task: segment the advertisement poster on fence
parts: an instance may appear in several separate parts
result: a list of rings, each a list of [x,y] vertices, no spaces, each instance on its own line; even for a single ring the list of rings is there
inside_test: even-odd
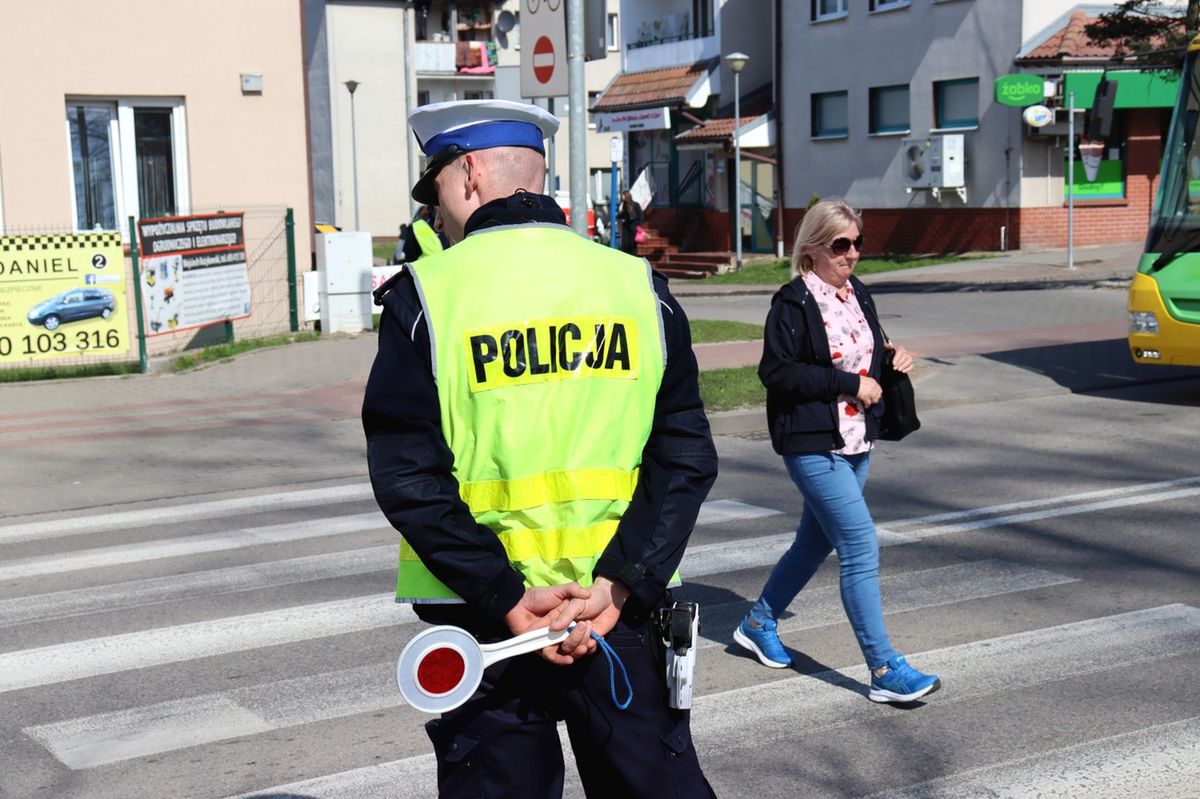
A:
[[[119,233],[106,233],[0,236],[0,365],[14,365],[33,360],[61,359],[79,355],[112,356],[130,352],[129,310],[126,306],[124,255]]]
[[[138,227],[141,254],[139,284],[142,294],[147,336],[166,334],[250,316],[251,298],[245,249],[244,216],[240,212],[140,220]]]

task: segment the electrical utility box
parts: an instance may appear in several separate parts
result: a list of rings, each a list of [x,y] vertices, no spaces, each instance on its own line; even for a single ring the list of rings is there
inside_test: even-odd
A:
[[[905,187],[910,191],[914,189],[959,189],[965,187],[965,169],[964,136],[960,134],[932,134],[928,136],[902,139],[901,148],[902,167]]]
[[[369,231],[320,233],[316,237],[316,258],[318,270],[321,329],[323,333],[357,333],[372,327],[372,240]]]

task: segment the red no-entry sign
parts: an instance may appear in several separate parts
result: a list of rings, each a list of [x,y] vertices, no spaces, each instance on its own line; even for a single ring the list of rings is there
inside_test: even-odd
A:
[[[549,37],[541,36],[536,42],[533,49],[533,70],[535,78],[542,84],[548,83],[554,75],[556,56],[553,43]]]

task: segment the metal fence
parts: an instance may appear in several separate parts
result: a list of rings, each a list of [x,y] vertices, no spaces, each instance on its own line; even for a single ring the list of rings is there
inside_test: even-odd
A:
[[[36,367],[86,366],[135,360],[145,370],[148,359],[217,343],[279,335],[300,330],[294,223],[292,209],[282,206],[228,206],[193,210],[193,215],[241,213],[249,294],[249,311],[244,317],[180,330],[152,323],[143,307],[146,272],[140,266],[136,220],[129,219],[125,243],[117,233],[75,233],[67,226],[8,229],[0,239],[0,370]]]

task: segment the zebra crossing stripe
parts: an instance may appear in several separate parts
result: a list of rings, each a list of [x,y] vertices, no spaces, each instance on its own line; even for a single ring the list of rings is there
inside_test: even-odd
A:
[[[1200,651],[1200,608],[1175,604],[989,639],[912,655],[921,667],[941,674],[946,685],[937,702],[954,702],[1070,677],[1102,672],[1110,662],[1126,665]],[[733,741],[744,747],[753,746],[764,730],[785,729],[797,734],[878,718],[879,708],[865,699],[867,667],[860,667],[789,677],[773,682],[695,698],[691,718],[694,743],[701,757],[728,752]],[[423,755],[239,795],[236,799],[263,799],[274,796],[302,795],[333,799],[420,799],[436,794],[434,756]],[[1082,784],[1096,793],[1062,794],[1074,798],[1143,796],[1139,789],[1131,792],[1090,780]],[[1116,769],[1101,772],[1110,783],[1122,780]],[[936,793],[914,793],[911,798],[943,796]],[[564,753],[571,769],[569,751]]]
[[[410,606],[396,604],[391,596],[371,596],[292,607],[278,610],[60,644],[0,654],[0,693],[161,665],[408,623],[417,620]]]
[[[353,484],[341,486],[303,490],[138,510],[54,520],[31,522],[0,527],[0,543],[10,543],[149,526],[161,526],[234,515],[241,513],[254,513],[373,499],[373,493],[370,485]]]
[[[1052,751],[906,787],[873,794],[863,799],[974,799],[979,796],[994,799],[1023,799],[1029,796],[1050,799],[1176,799],[1200,794],[1200,718],[1190,718]]]
[[[380,529],[391,529],[389,524],[379,511],[345,516],[248,528],[218,533],[197,535],[82,550],[66,554],[27,557],[0,564],[0,580],[19,579],[136,563],[162,559],[233,550],[247,547],[273,544]]]
[[[737,520],[759,518],[780,515],[781,511],[752,505],[733,499],[713,500],[704,502],[698,516],[696,525],[715,525]]]
[[[58,722],[25,729],[63,763],[73,769],[84,769],[203,743],[398,706],[403,702],[391,683],[395,675],[389,662]],[[890,611],[902,611],[1072,581],[1062,576],[995,561],[955,565],[885,578]],[[804,624],[785,623],[788,632],[844,620],[836,588],[815,590],[805,599]],[[705,628],[721,637],[703,639],[702,648],[728,643],[730,631],[749,603],[737,602],[715,606],[704,614]]]
[[[0,601],[0,627],[140,607],[161,602],[185,600],[363,574],[382,569],[395,570],[396,545],[378,547],[317,555],[147,579],[19,597]]]

